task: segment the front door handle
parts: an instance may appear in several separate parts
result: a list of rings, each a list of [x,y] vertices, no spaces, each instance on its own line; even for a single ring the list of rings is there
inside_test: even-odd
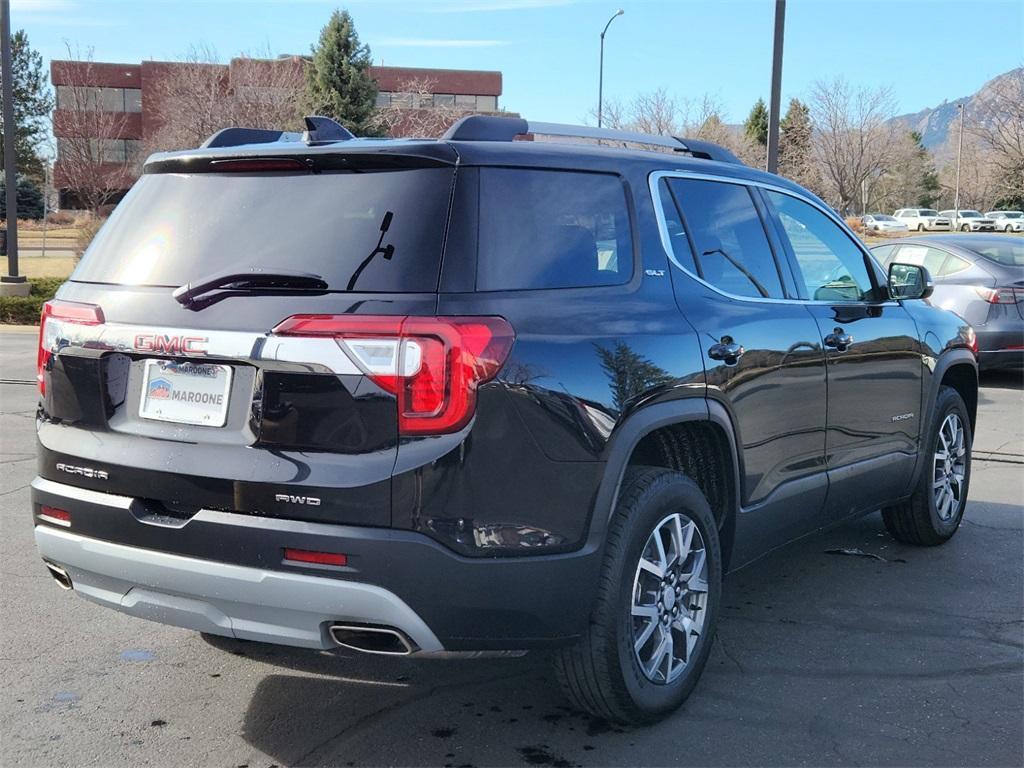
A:
[[[736,365],[740,357],[745,353],[745,349],[728,336],[723,336],[720,342],[715,344],[709,348],[708,354],[711,359],[721,361],[730,366]]]
[[[824,340],[826,345],[835,349],[839,352],[845,352],[853,342],[853,336],[845,332],[842,328],[836,327],[833,332],[827,335]]]

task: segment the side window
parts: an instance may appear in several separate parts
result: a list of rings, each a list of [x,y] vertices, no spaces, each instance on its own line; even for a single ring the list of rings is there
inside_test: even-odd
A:
[[[669,243],[673,255],[678,263],[698,275],[698,269],[693,257],[693,252],[686,233],[673,192],[669,189],[668,178],[662,178],[659,184],[660,207],[665,220]]]
[[[816,208],[790,195],[769,191],[767,195],[777,212],[790,243],[809,298],[818,301],[859,301],[873,299],[873,288],[864,254],[838,225]]]
[[[482,168],[480,174],[480,200],[477,290],[503,290],[584,287],[623,284],[632,277],[633,259],[629,218],[624,186],[616,175],[508,168]]]
[[[877,261],[885,267],[886,267],[895,260],[894,255],[896,246],[892,245],[885,245],[872,248],[872,252]]]
[[[945,251],[935,248],[917,245],[904,245],[899,248],[898,256],[893,260],[905,263],[923,265],[933,277],[940,277],[957,273],[971,266],[969,262]]]
[[[784,298],[784,293],[777,265],[761,220],[748,188],[739,184],[672,177],[667,183],[681,210],[680,220],[687,226],[695,248],[693,256],[698,275],[707,282],[725,292],[741,296],[772,298]]]

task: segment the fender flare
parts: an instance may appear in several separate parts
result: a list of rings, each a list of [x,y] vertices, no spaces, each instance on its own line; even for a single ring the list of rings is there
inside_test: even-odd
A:
[[[647,406],[631,414],[613,434],[606,452],[605,470],[596,495],[590,533],[590,539],[603,538],[615,508],[629,459],[636,447],[645,436],[662,427],[689,422],[709,422],[721,428],[726,437],[732,463],[732,492],[729,504],[729,517],[734,521],[741,495],[740,476],[741,463],[733,424],[727,411],[719,402],[702,397],[691,397]]]
[[[931,425],[935,406],[943,378],[948,370],[956,365],[967,365],[973,369],[976,386],[978,373],[977,362],[971,350],[960,348],[944,351],[937,359],[929,380],[923,388],[922,418],[920,424],[921,435],[918,447],[918,455],[914,469],[912,481],[909,488],[915,487],[919,477],[926,451],[923,445]],[[972,436],[975,425],[972,421]],[[971,420],[977,420],[974,414]]]

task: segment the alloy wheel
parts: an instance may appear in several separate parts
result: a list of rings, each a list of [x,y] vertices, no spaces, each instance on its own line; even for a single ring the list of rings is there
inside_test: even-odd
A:
[[[657,684],[671,684],[683,673],[692,658],[705,623],[708,595],[708,565],[704,540],[695,522],[684,514],[673,513],[660,521],[647,539],[635,571],[631,607],[632,643],[635,656],[646,678]]]
[[[941,520],[948,522],[958,511],[963,500],[966,468],[966,447],[964,427],[958,414],[950,413],[945,418],[940,428],[933,463],[933,491],[936,512]]]

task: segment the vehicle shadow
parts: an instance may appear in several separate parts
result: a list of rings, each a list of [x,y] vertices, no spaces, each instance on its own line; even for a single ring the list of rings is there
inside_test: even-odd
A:
[[[706,671],[688,703],[664,722],[639,729],[619,726],[572,711],[554,679],[548,652],[517,658],[463,660],[395,659],[340,652],[313,652],[207,637],[211,646],[277,667],[258,681],[246,710],[241,735],[253,747],[283,766],[431,765],[466,768],[494,765],[543,765],[556,766],[695,763],[700,765],[843,763],[843,749],[853,763],[926,764],[946,762],[954,745],[980,736],[967,724],[945,739],[932,733],[906,738],[930,702],[955,701],[966,710],[989,708],[995,687],[1005,715],[978,727],[1003,729],[1008,739],[989,759],[1017,761],[1022,730],[1011,703],[1023,697],[1019,595],[1024,586],[1020,506],[982,502],[968,509],[968,523],[946,547],[920,549],[902,546],[887,536],[877,513],[781,549],[729,577],[723,587],[721,620]],[[878,700],[886,700],[891,728],[881,729],[875,715]],[[951,698],[945,679],[955,680],[957,695]],[[979,579],[978,564],[987,562],[985,578]],[[954,590],[936,589],[936,584],[956,585]]]

